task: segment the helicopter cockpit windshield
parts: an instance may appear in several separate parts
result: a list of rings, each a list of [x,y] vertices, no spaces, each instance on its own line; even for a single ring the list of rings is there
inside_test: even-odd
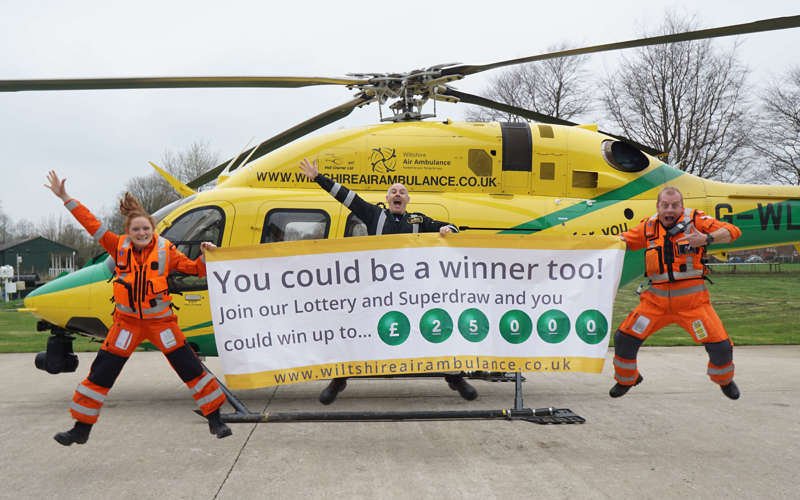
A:
[[[178,217],[169,227],[162,231],[161,235],[176,245],[178,249],[188,257],[194,260],[201,254],[200,243],[208,241],[220,246],[225,223],[225,214],[219,207],[207,206],[194,209]]]
[[[214,206],[205,206],[188,211],[180,216],[160,234],[173,243],[183,254],[192,259],[196,259],[201,253],[200,244],[204,241],[208,241],[220,247],[225,225],[225,215],[221,208]],[[207,288],[206,279],[174,271],[168,278],[170,292],[177,292],[203,290]]]

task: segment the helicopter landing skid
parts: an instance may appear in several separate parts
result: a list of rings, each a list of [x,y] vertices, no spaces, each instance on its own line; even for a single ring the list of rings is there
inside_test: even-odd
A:
[[[314,412],[305,411],[293,412],[251,412],[244,403],[235,396],[222,382],[218,380],[221,390],[225,393],[228,402],[233,408],[235,412],[221,414],[222,420],[227,423],[269,423],[292,422],[349,421],[458,420],[466,419],[473,420],[499,419],[510,420],[520,420],[544,425],[551,424],[583,424],[586,420],[568,409],[549,408],[524,409],[521,388],[524,378],[518,373],[505,375],[512,376],[515,382],[515,403],[513,408],[492,410],[427,410],[405,411],[348,411],[332,412],[328,411]],[[202,415],[198,409],[194,411]],[[207,372],[211,372],[203,365]]]

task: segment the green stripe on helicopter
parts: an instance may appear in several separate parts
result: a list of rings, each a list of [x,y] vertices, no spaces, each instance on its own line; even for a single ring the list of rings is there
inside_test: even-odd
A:
[[[54,280],[32,291],[27,297],[31,297],[53,293],[70,289],[101,281],[109,280],[112,276],[111,270],[107,267],[103,261],[68,274]]]
[[[597,197],[590,205],[586,203],[578,203],[519,225],[508,231],[501,231],[501,233],[507,233],[519,234],[525,230],[531,232],[543,230],[607,207],[634,197],[642,193],[664,184],[684,174],[684,172],[671,166],[664,164],[652,171],[619,188],[615,189]]]

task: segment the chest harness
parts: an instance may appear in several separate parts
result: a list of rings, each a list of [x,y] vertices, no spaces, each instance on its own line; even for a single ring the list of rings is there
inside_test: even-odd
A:
[[[172,314],[171,307],[172,302],[168,292],[167,274],[169,269],[168,254],[169,241],[154,234],[155,243],[146,254],[142,256],[142,264],[139,264],[133,254],[134,250],[129,236],[125,235],[119,239],[117,248],[115,264],[115,276],[113,288],[116,311],[122,314],[142,319],[154,319],[168,316]]]
[[[652,216],[646,221],[645,232],[647,247],[645,253],[645,261],[646,275],[652,284],[667,283],[696,279],[704,277],[705,269],[702,259],[705,253],[705,247],[694,249],[689,246],[685,236],[695,230],[694,221],[696,210],[685,208],[682,217],[671,229],[665,229],[660,222],[657,215]]]

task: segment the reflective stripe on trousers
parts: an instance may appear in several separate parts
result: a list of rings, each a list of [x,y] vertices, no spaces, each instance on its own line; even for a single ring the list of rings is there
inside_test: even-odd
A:
[[[723,366],[716,366],[709,361],[707,373],[711,381],[719,385],[725,385],[732,381],[734,376],[734,366],[733,362]]]
[[[105,399],[110,389],[98,385],[86,379],[76,387],[70,407],[70,412],[73,418],[84,423],[91,424],[96,423]]]
[[[226,399],[215,377],[209,373],[204,371],[204,373],[191,381],[187,382],[187,385],[192,392],[192,396],[203,414],[207,415],[218,409],[224,403]]]
[[[625,359],[615,355],[613,361],[615,373],[614,377],[617,382],[622,385],[633,385],[637,379],[639,375],[637,364],[635,359]]]

